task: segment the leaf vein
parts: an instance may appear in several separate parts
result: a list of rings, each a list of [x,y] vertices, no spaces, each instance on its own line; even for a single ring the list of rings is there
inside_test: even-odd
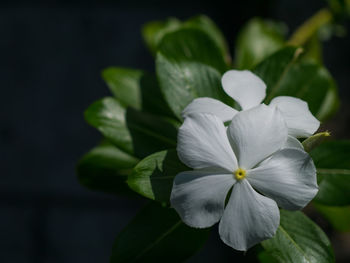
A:
[[[282,226],[280,226],[280,229],[285,235],[292,243],[300,252],[301,250],[301,252],[306,260],[311,263],[312,262],[307,256],[305,252],[305,251],[302,250],[302,249],[294,240]]]

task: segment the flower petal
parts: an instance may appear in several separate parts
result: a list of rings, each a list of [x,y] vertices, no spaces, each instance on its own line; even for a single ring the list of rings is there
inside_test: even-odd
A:
[[[292,97],[286,96],[280,96],[275,98],[271,101],[270,105],[274,105],[278,107],[282,114],[285,119],[287,126],[289,130],[289,135],[299,138],[309,137],[316,132],[319,127],[320,123],[311,113],[306,102],[300,99]]]
[[[285,148],[295,148],[299,149],[304,150],[303,146],[300,142],[299,140],[292,136],[288,135],[287,141],[286,142],[284,146],[282,147]]]
[[[195,99],[186,107],[182,113],[182,115],[185,119],[188,115],[195,113],[207,113],[215,115],[220,118],[223,122],[231,121],[233,117],[237,112],[236,110],[232,108],[218,100],[210,98],[198,98],[196,99]]]
[[[266,95],[266,86],[264,82],[257,76],[250,71],[246,70],[241,71],[237,70],[228,70],[223,76],[221,81],[224,91],[230,96],[239,103],[243,110],[249,109],[258,105],[262,102]]]
[[[188,171],[178,174],[175,178],[170,199],[172,207],[174,207],[180,216],[183,222],[190,226],[198,228],[204,228],[209,227],[218,222],[223,214],[226,196],[229,190],[235,182],[235,180],[232,174],[222,174],[226,171],[212,171],[198,170],[196,171]]]
[[[316,176],[316,169],[310,156],[304,151],[297,149],[284,149],[274,154],[267,160],[262,163],[257,167],[251,170],[247,171],[247,179],[255,189],[267,196],[275,200],[282,208],[290,210],[297,210],[303,208],[311,201],[318,191]]]
[[[230,173],[237,169],[237,161],[229,142],[226,133],[226,129],[222,121],[216,116],[209,114],[194,114],[187,117],[179,130],[177,151],[181,161],[191,168],[198,169],[210,167],[221,167],[226,169]]]
[[[278,150],[281,149],[287,140],[287,128],[281,114],[277,108],[272,108],[263,104],[261,105],[249,110],[240,112],[236,114],[228,128],[228,133],[230,141],[238,160],[239,165],[241,168],[250,169],[263,160]]]
[[[247,180],[243,179],[242,181],[236,183],[233,188],[232,193],[219,225],[219,233],[222,240],[228,245],[237,250],[245,251],[254,245],[266,239],[270,238],[274,235],[279,224],[280,214],[276,202],[269,198],[263,196],[255,191],[251,186]]]

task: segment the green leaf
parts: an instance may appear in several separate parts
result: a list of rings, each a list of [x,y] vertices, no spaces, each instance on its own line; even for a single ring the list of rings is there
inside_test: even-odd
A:
[[[158,85],[156,77],[143,71],[131,69],[114,67],[110,67],[102,71],[103,78],[113,94],[121,104],[122,106],[126,107],[130,106],[134,108],[148,112],[170,117],[174,117],[169,107],[166,103]]]
[[[147,157],[137,164],[134,169],[132,174],[129,175],[127,182],[130,188],[142,195],[146,197],[160,202],[169,203],[174,177],[179,173],[183,171],[190,170],[189,168],[182,164],[177,155],[176,150],[168,150],[155,153]]]
[[[318,111],[316,116],[319,120],[323,120],[323,121],[327,120],[334,115],[337,111],[339,107],[340,103],[339,95],[338,94],[338,90],[334,81],[332,79],[331,82],[330,86]]]
[[[226,64],[225,59],[221,52],[221,51],[216,42],[211,39],[206,33],[201,30],[193,28],[183,28],[167,34],[166,34],[159,45],[158,51],[159,51],[164,55],[178,62],[182,61],[197,62],[210,66],[216,69],[221,73],[225,72],[228,68]]]
[[[132,109],[129,108],[127,111],[126,120],[127,126],[132,138],[134,152],[140,157],[145,157],[152,153],[169,148],[175,148],[177,143],[177,127],[171,122],[164,118]]]
[[[342,232],[346,232],[350,231],[350,207],[348,206],[337,207],[333,206],[326,206],[315,203],[314,205],[317,210],[325,217],[336,230]]]
[[[150,74],[144,73],[140,81],[141,98],[142,104],[142,109],[144,112],[151,113],[156,115],[168,117],[170,121],[175,121],[175,117],[170,108],[166,102],[164,97],[160,89],[156,76]]]
[[[325,131],[327,132],[321,132],[309,137],[302,142],[303,147],[306,152],[309,152],[317,147],[327,139],[331,136],[329,132]]]
[[[220,30],[210,18],[204,15],[200,15],[191,18],[185,22],[181,22],[177,19],[171,18],[165,21],[156,21],[148,23],[143,27],[142,33],[146,43],[153,54],[155,54],[158,49],[160,43],[165,35],[180,29],[189,28],[200,30],[208,36],[214,42],[220,50],[223,58],[224,57],[227,64],[231,63],[231,58],[229,54],[228,46],[224,37]]]
[[[264,263],[278,263],[278,261],[267,252],[265,251],[260,251],[257,256],[259,260],[259,262]]]
[[[312,62],[302,62],[293,65],[288,71],[285,75],[281,82],[279,86],[279,90],[275,92],[275,96],[279,96],[283,95],[288,96],[294,96],[302,99],[307,102],[311,112],[319,119],[325,119],[319,113],[322,107],[322,105],[325,101],[329,89],[335,89],[335,85],[334,81],[326,69]]]
[[[165,98],[173,112],[179,119],[182,119],[181,114],[184,108],[194,99],[198,97],[211,97],[225,102],[229,104],[230,99],[224,92],[221,86],[221,75],[218,71],[211,67],[201,63],[185,61],[178,62],[167,57],[161,53],[157,53],[156,68],[160,86]]]
[[[337,90],[333,79],[325,68],[312,61],[298,61],[298,58],[302,50],[294,47],[286,47],[272,55],[258,64],[254,71],[259,76],[264,80],[267,85],[267,94],[266,103],[270,103],[271,99],[277,96],[292,96],[297,97],[307,102],[311,111],[318,119],[323,120],[327,118],[334,113],[338,106],[339,102],[337,94]]]
[[[274,237],[261,243],[264,249],[279,262],[288,263],[303,263],[307,262],[328,263],[335,262],[332,248],[330,242],[324,232],[311,220],[301,212],[292,212],[281,210],[281,214],[280,225]]]
[[[115,98],[107,97],[94,103],[86,110],[85,117],[88,123],[99,130],[102,134],[119,148],[128,153],[142,158],[152,153],[176,146],[177,128],[175,124],[167,119],[147,113],[138,111],[131,108],[125,109]]]
[[[287,73],[293,64],[295,63],[302,52],[302,49],[296,47],[288,46],[276,52],[270,56],[265,59],[254,68],[253,72],[263,79],[267,87],[267,102],[269,102],[272,98],[276,96],[275,94],[279,92],[280,84]]]
[[[317,172],[319,181],[319,191],[314,200],[318,203],[331,206],[343,206],[350,205],[350,141],[333,141],[329,142],[326,142],[313,150],[310,154],[317,168]]]
[[[112,252],[111,263],[148,262],[164,262],[175,263],[182,262],[197,252],[204,243],[208,237],[209,233],[209,229],[197,229],[191,228],[182,223],[174,209],[161,207],[153,203],[148,205],[120,232],[115,241]]]
[[[95,190],[113,193],[129,193],[131,192],[126,183],[126,179],[131,170],[137,163],[138,159],[122,151],[109,143],[107,143],[94,148],[82,157],[77,166],[77,174],[79,182],[86,187]]]
[[[223,34],[214,22],[208,17],[204,15],[198,15],[186,21],[185,26],[187,27],[191,27],[203,30],[204,31],[208,34],[220,49],[223,57],[224,57],[227,64],[231,64],[231,57],[229,53],[229,50],[227,42]]]
[[[301,58],[304,60],[312,60],[322,65],[323,63],[322,44],[319,36],[317,35],[319,34],[314,34],[303,46],[304,51],[302,54]]]
[[[276,23],[271,21],[266,21],[258,18],[254,18],[247,23],[239,34],[237,39],[236,48],[235,55],[236,53],[236,67],[239,69],[249,69],[251,68],[270,55],[284,46],[285,42],[284,35],[284,30],[285,26],[280,23]]]
[[[140,70],[128,69],[124,68],[110,67],[103,70],[102,75],[103,78],[107,84],[110,90],[113,94],[123,106],[128,107],[126,106],[131,106],[137,109],[141,109],[140,79],[144,73]]]
[[[166,34],[159,45],[156,61],[156,70],[161,90],[164,95],[165,99],[175,115],[180,119],[182,110],[195,98],[200,97],[212,97],[223,101],[232,103],[232,101],[223,91],[221,87],[221,74],[228,69],[222,52],[215,41],[210,37],[203,30],[187,27]]]
[[[174,18],[170,18],[164,21],[156,21],[150,22],[144,25],[142,29],[142,34],[145,41],[148,47],[153,54],[155,54],[157,50],[158,46],[164,35],[177,29],[180,27],[181,23],[178,19]]]
[[[133,154],[133,148],[132,139],[126,123],[126,109],[115,99],[110,97],[106,97],[93,103],[85,112],[85,118],[88,123],[99,130],[103,135],[121,149],[129,153]]]

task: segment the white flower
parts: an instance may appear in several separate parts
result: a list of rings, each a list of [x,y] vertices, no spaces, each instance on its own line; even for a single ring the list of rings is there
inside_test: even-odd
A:
[[[222,85],[226,93],[236,101],[237,101],[243,110],[247,110],[260,104],[266,96],[266,85],[260,78],[251,72],[246,70],[242,71],[234,70],[230,70],[225,73],[222,78]],[[319,127],[320,123],[311,113],[306,102],[297,98],[286,96],[280,96],[273,99],[270,104],[272,106],[277,106],[281,112],[287,124],[289,135],[298,138],[308,137],[315,133]],[[189,114],[196,113],[209,113],[214,114],[217,116],[224,122],[230,121],[237,111],[220,101],[210,98],[197,98],[184,109],[183,113],[183,117],[187,117]]]
[[[279,224],[279,211],[278,206],[290,210],[297,210],[302,208],[317,194],[316,170],[312,160],[308,154],[302,150],[294,148],[281,149],[287,140],[287,128],[284,120],[278,109],[262,104],[251,109],[237,113],[233,119],[227,130],[221,119],[211,114],[193,114],[188,116],[179,130],[177,151],[181,161],[195,170],[179,173],[175,178],[171,195],[171,203],[185,223],[190,226],[198,228],[207,228],[220,221],[219,232],[221,239],[228,245],[235,249],[244,251],[263,240],[273,236]],[[231,187],[232,191],[226,207],[225,201]]]

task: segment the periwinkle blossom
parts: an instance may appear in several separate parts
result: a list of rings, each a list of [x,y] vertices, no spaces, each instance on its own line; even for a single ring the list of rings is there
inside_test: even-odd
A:
[[[275,235],[280,218],[279,207],[290,210],[299,210],[308,204],[316,194],[318,190],[315,167],[311,158],[305,151],[294,148],[284,148],[288,135],[288,129],[280,111],[276,108],[262,104],[253,108],[236,113],[227,129],[221,119],[212,114],[189,114],[179,130],[177,151],[181,161],[195,170],[179,173],[175,178],[171,195],[171,203],[185,224],[197,228],[207,228],[220,221],[219,226],[219,233],[223,242],[235,249],[245,251],[252,246]],[[232,190],[228,199],[230,188]]]
[[[221,81],[224,91],[237,102],[241,106],[242,110],[247,110],[260,104],[264,99],[266,95],[266,85],[258,76],[247,70],[240,71],[238,70],[228,70],[223,76]],[[315,133],[319,127],[320,123],[311,113],[306,102],[298,98],[287,96],[278,96],[271,100],[270,106],[279,108],[286,122],[288,129],[288,134],[296,138],[303,138],[308,137]],[[197,98],[187,106],[183,112],[183,117],[193,113],[209,113],[214,114],[217,116],[224,122],[230,121],[232,118],[238,111],[216,99],[208,98]]]

